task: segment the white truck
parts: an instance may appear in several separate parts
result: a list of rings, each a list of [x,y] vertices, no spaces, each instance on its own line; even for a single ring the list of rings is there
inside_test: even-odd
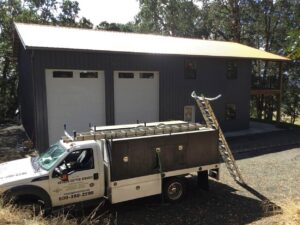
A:
[[[165,200],[172,202],[181,200],[186,192],[185,177],[192,173],[198,173],[198,183],[204,187],[208,184],[208,175],[218,179],[219,175],[219,164],[222,158],[230,173],[237,182],[244,183],[230,150],[209,103],[208,99],[196,96],[193,92],[192,97],[196,100],[205,121],[206,125],[181,121],[172,121],[152,123],[97,127],[92,128],[89,132],[74,134],[73,138],[68,134],[38,157],[26,158],[0,164],[0,192],[5,202],[9,201],[37,203],[49,211],[53,208],[72,204],[88,202],[105,198],[113,204],[148,196],[162,194]]]
[[[201,177],[207,178],[208,171],[212,171],[217,175],[220,161],[218,150],[218,130],[204,127],[198,124],[193,124],[182,121],[171,121],[167,122],[114,126],[98,127],[91,132],[78,134],[72,138],[65,138],[52,146],[38,157],[26,158],[0,164],[0,189],[3,196],[6,201],[13,199],[16,201],[37,203],[42,204],[46,211],[54,207],[107,198],[112,204],[153,195],[162,194],[167,201],[177,201],[182,199],[186,191],[184,177],[191,173],[201,172]]]

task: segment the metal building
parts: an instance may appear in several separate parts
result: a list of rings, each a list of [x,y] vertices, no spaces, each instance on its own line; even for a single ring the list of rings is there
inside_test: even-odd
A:
[[[39,150],[43,150],[50,144],[58,140],[63,133],[63,125],[66,124],[70,130],[86,131],[90,123],[97,125],[124,124],[130,123],[175,120],[201,120],[200,114],[196,109],[190,94],[194,90],[207,96],[215,96],[222,93],[222,98],[213,104],[217,116],[222,126],[225,131],[244,129],[249,126],[249,106],[251,87],[251,61],[259,59],[263,60],[282,61],[288,60],[287,58],[236,43],[171,37],[155,35],[102,31],[41,25],[16,23],[15,46],[18,58],[18,68],[20,76],[20,105],[23,124],[29,136],[33,140]]]

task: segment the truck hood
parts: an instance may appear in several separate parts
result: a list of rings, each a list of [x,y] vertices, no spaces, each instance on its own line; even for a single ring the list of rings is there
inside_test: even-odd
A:
[[[21,159],[7,162],[0,164],[0,189],[17,185],[30,183],[32,180],[39,177],[48,175],[48,171],[46,171],[41,168],[37,170],[34,169],[31,162],[31,158],[23,158],[25,159]]]

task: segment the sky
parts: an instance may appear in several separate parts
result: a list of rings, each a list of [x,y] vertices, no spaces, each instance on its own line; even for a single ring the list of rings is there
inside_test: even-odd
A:
[[[79,15],[90,19],[94,26],[98,25],[101,21],[106,21],[110,23],[126,23],[134,20],[135,15],[139,12],[139,5],[137,0],[77,0],[79,3],[80,11]]]

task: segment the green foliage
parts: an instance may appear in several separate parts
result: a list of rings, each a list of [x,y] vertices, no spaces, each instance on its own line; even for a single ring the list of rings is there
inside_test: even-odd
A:
[[[135,21],[138,31],[144,33],[155,33],[175,36],[194,37],[199,35],[198,32],[201,31],[200,26],[200,21],[198,21],[200,11],[198,7],[194,4],[194,1],[188,0],[139,0],[140,6],[140,11],[136,17],[136,21]]]
[[[79,21],[77,27],[91,29],[93,29],[93,23],[88,19],[84,17],[82,17]]]
[[[284,84],[284,99],[283,110],[284,114],[290,117],[290,121],[293,125],[298,117],[299,119],[300,113],[300,65],[299,67],[300,62],[299,60],[295,60],[289,64],[290,69],[288,71]]]
[[[58,21],[59,25],[66,26],[77,26],[76,20],[78,16],[79,10],[80,12],[79,3],[75,1],[65,0],[61,3],[63,4],[59,7],[61,11],[59,15],[58,16]]]
[[[2,0],[0,3],[0,107],[0,122],[2,122],[14,118],[15,112],[18,107],[18,79],[16,58],[14,58],[13,49],[14,31],[13,22],[52,24],[76,27],[93,28],[93,24],[87,19],[85,17],[79,18],[78,14],[80,9],[77,1],[63,0],[61,4],[55,0]]]
[[[287,52],[289,57],[293,59],[299,60],[300,58],[300,30],[293,30],[288,33],[287,42],[288,40],[288,45],[286,49],[286,53]]]
[[[134,32],[135,30],[135,26],[134,24],[130,22],[125,24],[115,23],[109,23],[106,21],[102,21],[98,26],[97,24],[96,29],[101,30],[115,31],[124,32]]]

